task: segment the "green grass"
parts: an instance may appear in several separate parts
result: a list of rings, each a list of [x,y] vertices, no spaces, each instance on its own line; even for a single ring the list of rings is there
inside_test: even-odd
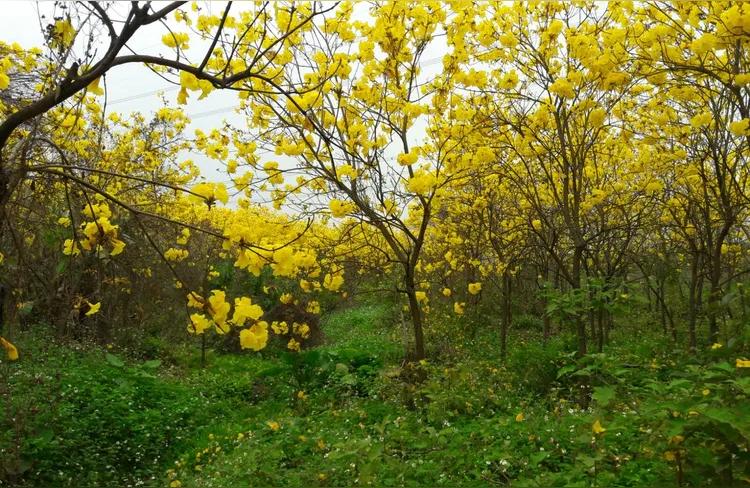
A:
[[[750,424],[750,379],[730,363],[745,348],[741,341],[698,359],[676,352],[660,335],[634,334],[622,326],[614,346],[577,362],[565,335],[543,346],[534,332],[518,331],[513,335],[508,360],[503,365],[497,358],[497,337],[493,329],[483,329],[469,337],[459,336],[449,321],[445,325],[460,346],[417,366],[401,367],[401,334],[391,304],[363,302],[333,311],[322,318],[326,344],[297,354],[273,348],[256,353],[238,355],[209,352],[207,368],[201,368],[197,347],[181,346],[170,349],[170,365],[123,359],[126,354],[89,345],[60,345],[37,332],[17,338],[23,357],[16,363],[0,363],[2,411],[0,430],[0,486],[163,486],[204,487],[265,486],[580,486],[675,486],[680,465],[683,486],[744,486],[750,460],[746,447]],[[581,408],[582,384],[586,384],[591,403]],[[607,430],[597,434],[591,429],[597,420]],[[436,338],[440,330],[435,324],[429,331]]]
[[[336,310],[325,316],[322,326],[327,339],[327,344],[321,347],[321,350],[352,349],[375,352],[383,361],[392,362],[399,360],[403,357],[403,350],[400,344],[394,340],[399,336],[392,310],[393,304],[387,302],[357,304]]]

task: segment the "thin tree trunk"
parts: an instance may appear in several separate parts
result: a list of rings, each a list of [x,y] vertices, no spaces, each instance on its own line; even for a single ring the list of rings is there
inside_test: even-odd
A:
[[[505,360],[507,353],[507,337],[512,321],[511,299],[512,285],[512,276],[506,271],[503,277],[503,317],[501,325],[501,356],[502,360]]]
[[[709,344],[713,344],[719,342],[719,330],[718,319],[721,296],[721,291],[720,280],[721,276],[720,259],[714,258],[710,278],[710,287],[707,305],[709,321]]]
[[[614,324],[613,321],[613,316],[611,313],[607,312],[606,316],[606,320],[604,332],[604,336],[605,344],[609,344],[610,340],[610,333],[612,329]]]
[[[603,352],[604,342],[605,337],[604,332],[605,310],[602,306],[598,311],[597,317],[598,329],[598,351],[599,353]]]
[[[657,281],[657,285],[658,287],[656,291],[658,308],[660,316],[660,321],[664,335],[668,335],[668,330],[666,314],[666,308],[664,304],[664,279],[660,277]]]
[[[587,349],[586,325],[581,313],[576,313],[576,319],[575,317],[577,336],[578,348],[577,350],[578,356],[582,357],[586,355]],[[573,290],[579,290],[581,286],[581,263],[583,251],[583,248],[577,247],[574,252],[572,271],[572,283],[571,283]]]
[[[649,286],[648,281],[648,277],[646,277],[646,281],[647,281],[645,288],[645,292],[647,300],[647,309],[649,313],[653,311],[652,298],[652,293],[651,286]]]
[[[747,313],[746,300],[743,283],[739,282],[736,285],[739,294],[741,311],[742,323],[747,323]]]
[[[688,321],[689,347],[692,353],[697,352],[696,324],[697,320],[697,301],[699,276],[700,256],[696,253],[694,253],[691,265],[691,271],[688,298]]]
[[[418,361],[425,358],[422,315],[419,303],[416,296],[416,286],[413,274],[413,270],[407,270],[405,282],[408,301],[414,336],[414,359]]]

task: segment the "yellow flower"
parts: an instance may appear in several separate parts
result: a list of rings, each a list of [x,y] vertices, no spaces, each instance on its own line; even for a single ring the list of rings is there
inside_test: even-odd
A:
[[[310,333],[310,329],[308,325],[309,324],[304,323],[300,324],[295,322],[294,324],[293,322],[293,328],[294,334],[298,335],[305,339],[309,337]]]
[[[288,343],[287,346],[289,350],[298,351],[300,350],[300,343],[293,338],[291,338]]]
[[[742,359],[737,358],[739,359],[736,359],[736,367],[739,368],[750,368],[750,360]]]
[[[93,304],[87,301],[87,302],[89,306],[89,310],[84,314],[87,316],[91,316],[95,314],[99,311],[101,306],[101,302],[96,302],[98,303]]]
[[[402,153],[398,155],[397,160],[398,163],[403,166],[409,166],[417,162],[418,158],[418,154],[415,152],[410,152],[408,153]]]
[[[558,95],[564,98],[572,98],[575,96],[575,92],[571,84],[567,79],[563,78],[559,78],[549,87],[549,91],[554,94]]]
[[[168,261],[175,262],[179,262],[184,260],[188,257],[189,253],[187,250],[175,248],[168,248],[164,253],[164,258]]]
[[[17,348],[11,343],[4,338],[0,336],[0,345],[6,350],[7,356],[10,361],[15,361],[19,357]]]
[[[95,95],[103,95],[104,91],[99,85],[101,77],[98,77],[88,85],[87,90],[91,93]]]
[[[292,303],[293,299],[293,296],[289,293],[284,293],[286,294],[282,294],[279,298],[279,301],[284,304],[288,304]]]
[[[182,487],[182,483],[178,480],[174,480],[169,484],[170,488],[178,488]]]
[[[249,348],[255,351],[258,351],[266,347],[268,340],[268,325],[264,320],[255,324],[251,327],[247,329],[243,329],[240,333],[240,344],[243,349]]]
[[[205,303],[205,299],[198,294],[194,292],[190,292],[188,295],[188,301],[187,306],[191,308],[195,308],[201,310],[203,309]]]
[[[321,309],[318,301],[312,301],[307,304],[306,309],[307,312],[313,314],[320,314]]]
[[[331,211],[332,216],[336,218],[342,218],[346,216],[349,212],[353,211],[352,206],[348,203],[344,201],[337,199],[331,199],[329,203],[329,207]]]
[[[227,319],[231,306],[225,299],[226,295],[224,291],[220,290],[212,290],[212,294],[208,299],[209,311],[213,320],[218,324],[223,326]]]
[[[52,31],[53,40],[55,45],[65,47],[71,44],[75,38],[77,32],[71,23],[69,19],[62,19],[55,22]]]
[[[348,177],[353,180],[357,177],[357,170],[350,165],[346,164],[338,167],[337,172],[338,176],[343,177]]]
[[[718,349],[722,347],[723,347],[721,343],[714,343],[713,345],[712,343],[711,349],[714,350]]]
[[[592,429],[593,433],[597,435],[602,433],[606,431],[606,430],[601,424],[599,420],[597,419],[594,423],[592,427]]]
[[[463,302],[454,302],[454,313],[458,315],[462,315],[464,313],[465,309],[465,303]]]
[[[211,183],[205,182],[195,185],[191,190],[192,193],[189,196],[192,201],[203,202],[210,206],[212,205],[217,201],[227,204],[229,196],[225,185],[221,183]]]
[[[301,390],[297,392],[297,398],[301,400],[305,400],[307,397],[307,396],[303,390]]]
[[[331,291],[338,291],[343,284],[344,280],[343,276],[336,274],[326,274],[323,281],[323,287]]]
[[[442,294],[446,297],[450,297],[452,293],[451,289],[446,287],[442,290]]]
[[[274,421],[267,421],[266,423],[271,430],[273,431],[277,431],[280,429],[280,425],[278,422]]]
[[[275,321],[273,321],[271,325],[271,327],[274,333],[279,335],[288,333],[288,324],[284,321],[279,322]]]
[[[186,33],[177,32],[173,33],[166,34],[162,37],[162,41],[166,46],[174,48],[178,47],[182,50],[188,49],[189,45],[189,35]]]
[[[525,418],[525,416],[523,412],[520,412],[516,415],[515,420],[517,422],[522,422]]]
[[[247,297],[235,298],[235,310],[231,321],[238,326],[243,326],[248,318],[254,321],[258,321],[264,312],[260,306],[252,303],[251,299]]]
[[[750,119],[745,118],[739,121],[734,122],[730,123],[729,128],[730,132],[735,135],[740,136],[745,136],[750,135]]]
[[[482,285],[479,281],[475,283],[469,283],[468,288],[468,292],[473,295],[477,294],[481,291]]]
[[[406,182],[406,189],[415,194],[426,195],[437,185],[437,177],[431,173],[421,172],[423,173],[416,174]]]
[[[705,112],[696,115],[690,119],[690,123],[693,128],[699,128],[710,124],[713,119],[713,115],[709,112]]]
[[[211,326],[212,322],[205,315],[196,313],[190,315],[191,322],[188,326],[188,330],[191,334],[195,334],[199,335],[204,333],[203,332]]]

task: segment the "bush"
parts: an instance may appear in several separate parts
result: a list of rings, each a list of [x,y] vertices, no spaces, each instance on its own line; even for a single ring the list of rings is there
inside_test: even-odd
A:
[[[556,338],[549,341],[546,345],[538,342],[534,342],[511,348],[507,364],[508,369],[528,392],[535,395],[547,395],[555,385],[558,374],[558,370],[570,360],[570,356],[565,354],[566,344],[564,338]]]
[[[530,314],[522,314],[513,319],[513,328],[524,331],[542,332],[544,328],[544,324],[543,319],[538,316]]]

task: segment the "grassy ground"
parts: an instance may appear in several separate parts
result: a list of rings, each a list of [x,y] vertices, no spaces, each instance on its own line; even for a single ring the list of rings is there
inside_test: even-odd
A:
[[[181,487],[298,486],[655,486],[746,486],[747,451],[749,379],[740,375],[728,361],[734,353],[723,347],[702,363],[682,356],[658,337],[636,336],[625,329],[606,353],[575,362],[563,337],[544,346],[530,334],[518,335],[506,364],[497,361],[495,331],[488,329],[456,342],[471,346],[434,351],[435,359],[410,367],[401,367],[401,334],[388,302],[355,303],[330,314],[323,321],[327,344],[296,355],[273,349],[256,354],[209,354],[207,369],[200,368],[196,349],[170,347],[160,361],[123,360],[127,353],[86,345],[60,346],[39,333],[27,334],[17,340],[24,356],[20,362],[0,364],[0,486],[164,486]],[[593,399],[582,409],[580,398]],[[434,344],[440,331],[432,330]]]

